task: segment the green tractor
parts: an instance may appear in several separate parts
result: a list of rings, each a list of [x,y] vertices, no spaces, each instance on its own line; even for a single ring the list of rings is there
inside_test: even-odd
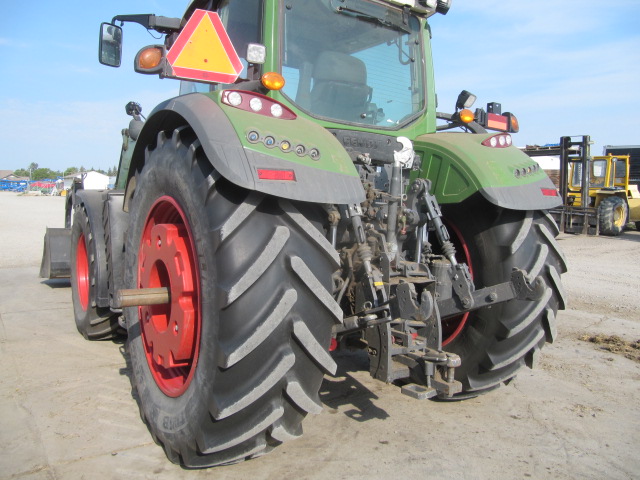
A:
[[[77,329],[88,339],[108,339],[126,330],[133,385],[143,418],[171,461],[190,467],[220,465],[258,456],[301,434],[303,417],[323,411],[318,393],[325,373],[335,374],[337,366],[329,351],[349,347],[367,349],[372,376],[415,398],[463,399],[486,392],[513,378],[522,366],[532,367],[542,346],[556,337],[556,312],[566,306],[560,276],[567,268],[555,240],[558,229],[546,210],[561,203],[554,186],[538,165],[512,145],[510,133],[518,130],[516,117],[493,103],[471,112],[474,96],[463,90],[452,114],[437,113],[428,17],[448,12],[450,0],[194,0],[181,19],[147,15],[118,15],[100,28],[100,62],[120,66],[123,22],[134,22],[164,35],[163,43],[143,48],[135,57],[135,71],[181,80],[180,95],[158,105],[144,121],[137,103],[126,106],[133,119],[124,135],[116,190],[90,191],[76,185],[67,207],[68,229],[50,233],[49,245],[60,245],[60,237],[70,238],[69,270]],[[62,272],[59,260],[65,252],[45,251],[44,272]]]

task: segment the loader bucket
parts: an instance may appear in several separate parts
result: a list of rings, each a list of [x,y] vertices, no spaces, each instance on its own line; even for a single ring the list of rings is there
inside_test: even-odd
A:
[[[44,247],[40,273],[39,277],[48,279],[70,277],[70,262],[71,240],[71,229],[67,228],[47,228],[44,239]]]

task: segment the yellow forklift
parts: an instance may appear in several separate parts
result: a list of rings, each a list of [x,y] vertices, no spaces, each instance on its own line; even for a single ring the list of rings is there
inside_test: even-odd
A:
[[[590,136],[562,137],[560,144],[560,192],[563,199],[563,205],[550,211],[556,220],[561,230],[568,233],[584,233],[614,236],[620,235],[628,222],[636,222],[636,227],[640,227],[640,193],[637,185],[629,183],[630,155],[590,156]],[[587,195],[582,194],[586,191]]]

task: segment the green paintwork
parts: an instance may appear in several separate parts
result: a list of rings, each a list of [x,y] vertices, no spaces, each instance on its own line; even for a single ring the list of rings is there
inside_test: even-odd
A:
[[[481,142],[496,133],[480,134],[456,133],[423,134],[415,139],[414,148],[421,159],[421,168],[411,176],[429,178],[434,184],[433,192],[440,203],[459,203],[482,188],[497,187],[522,186],[538,182],[548,177],[541,168],[535,173],[517,177],[514,173],[516,169],[529,168],[537,163],[515,147],[499,148],[492,148],[481,145]]]
[[[133,154],[135,149],[136,141],[130,138],[128,134],[128,130],[124,129],[122,134],[123,136],[123,141],[115,187],[120,190],[124,190],[129,176],[129,171]]]
[[[220,103],[221,92],[214,92],[206,95],[220,106],[228,118],[244,148],[284,160],[289,162],[340,174],[358,177],[358,174],[349,156],[335,137],[324,128],[316,123],[302,117],[291,120],[279,119],[242,110]],[[257,131],[262,137],[270,135],[276,139],[276,144],[273,148],[265,146],[262,142],[252,143],[247,139],[247,134],[252,131]],[[313,148],[319,149],[321,155],[318,160],[311,159],[308,153]],[[304,156],[298,156],[293,149],[298,145],[303,145],[307,152]],[[283,151],[279,146],[285,140],[289,142],[291,146],[288,152]]]

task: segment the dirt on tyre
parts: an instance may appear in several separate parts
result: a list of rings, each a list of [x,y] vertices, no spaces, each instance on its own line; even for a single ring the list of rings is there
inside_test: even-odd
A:
[[[499,208],[480,201],[442,207],[445,217],[457,221],[449,224],[451,237],[456,244],[458,260],[468,263],[477,289],[509,281],[513,267],[524,270],[530,281],[539,276],[545,281],[545,292],[540,300],[532,301],[516,299],[443,320],[443,350],[461,355],[462,365],[456,369],[456,378],[463,384],[463,391],[457,398],[472,396],[489,391],[512,379],[523,366],[533,367],[544,342],[552,342],[556,336],[556,312],[566,306],[560,275],[566,271],[566,262],[555,239],[558,229],[553,219],[544,211],[516,211]]]
[[[72,299],[75,322],[78,330],[86,339],[93,340],[111,339],[119,335],[120,329],[116,315],[107,307],[97,307],[96,302],[96,281],[99,256],[96,249],[100,247],[91,226],[84,204],[80,203],[75,210],[71,230],[71,277]]]
[[[301,434],[301,422],[308,413],[319,413],[322,409],[318,394],[324,372],[334,372],[336,367],[327,350],[333,325],[343,317],[331,294],[333,273],[338,267],[339,258],[321,231],[326,212],[314,204],[295,204],[237,187],[216,174],[191,129],[184,127],[168,135],[160,133],[142,171],[138,173],[130,210],[131,220],[126,250],[126,288],[169,287],[171,304],[125,309],[132,380],[142,415],[156,441],[163,446],[169,459],[188,467],[204,467],[235,462],[268,452],[274,447]]]
[[[617,236],[623,233],[628,217],[628,205],[622,198],[615,196],[611,196],[602,200],[598,207],[599,221],[599,230],[600,234],[610,236]]]

